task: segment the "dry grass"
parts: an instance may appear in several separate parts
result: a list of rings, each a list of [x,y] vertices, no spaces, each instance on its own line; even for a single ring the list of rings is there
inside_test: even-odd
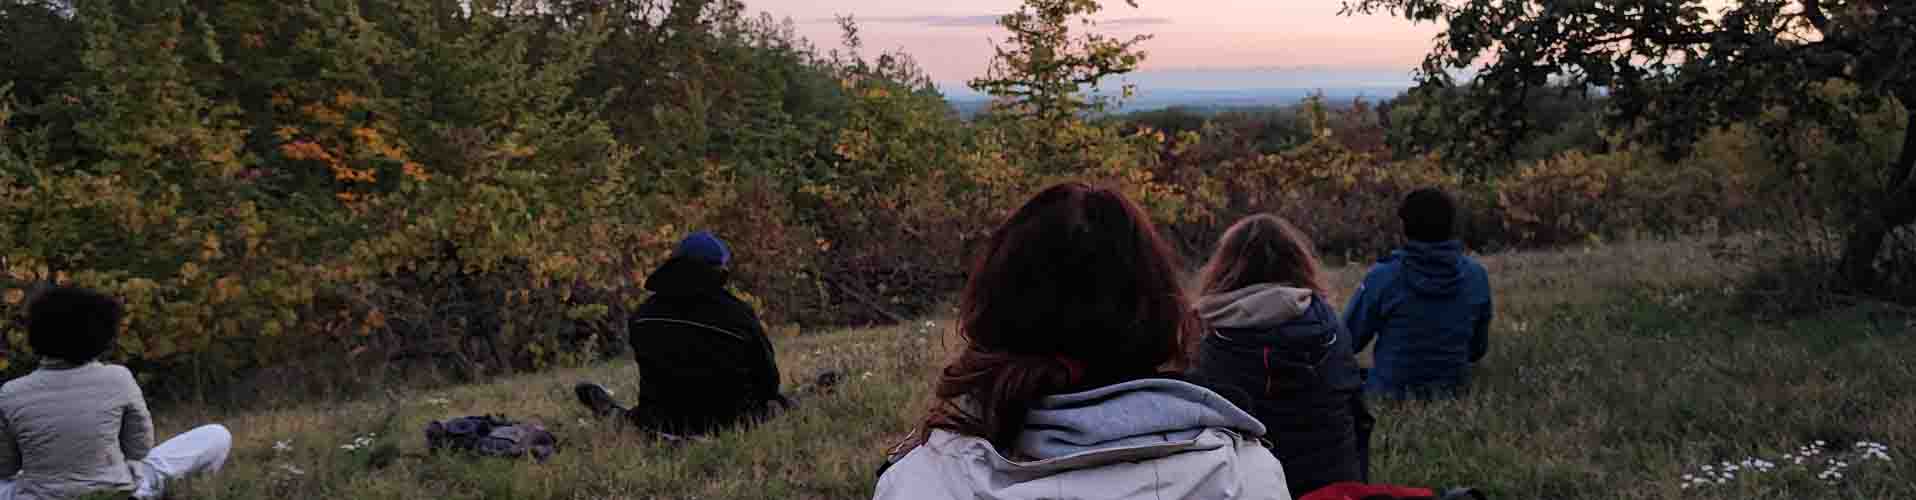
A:
[[[1477,392],[1459,402],[1378,404],[1375,479],[1398,484],[1479,486],[1500,498],[1916,498],[1916,467],[1898,453],[1916,441],[1916,372],[1906,360],[1916,356],[1911,319],[1886,309],[1860,307],[1784,323],[1760,323],[1728,307],[1735,270],[1719,264],[1698,244],[1635,244],[1486,258],[1500,301],[1491,356],[1479,370]],[[903,435],[922,409],[926,382],[947,349],[941,328],[918,324],[878,329],[823,333],[779,341],[779,353],[787,381],[803,380],[822,369],[845,369],[852,377],[839,393],[751,431],[723,435],[710,442],[671,447],[587,419],[571,400],[569,386],[581,378],[605,382],[626,399],[636,388],[637,371],[629,361],[426,392],[396,392],[385,399],[234,415],[211,415],[188,408],[161,415],[162,428],[175,432],[210,419],[227,424],[238,436],[237,450],[223,475],[190,485],[180,493],[192,498],[868,498],[883,451]],[[548,464],[425,456],[421,428],[429,420],[482,412],[542,421],[566,442],[563,452]],[[1864,439],[1888,444],[1899,461],[1855,464],[1842,482],[1819,482],[1815,469],[1783,469],[1699,490],[1682,490],[1678,478],[1698,465],[1755,456],[1771,460],[1819,438],[1844,445]],[[373,451],[342,451],[340,444],[377,432]],[[1338,290],[1349,292],[1363,269],[1339,269]]]

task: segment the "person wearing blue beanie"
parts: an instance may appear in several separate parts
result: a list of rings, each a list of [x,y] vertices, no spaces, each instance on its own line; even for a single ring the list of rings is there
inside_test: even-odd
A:
[[[792,405],[792,401],[779,392],[781,383],[773,348],[753,308],[726,290],[732,256],[724,242],[710,232],[698,231],[681,240],[669,259],[649,276],[644,285],[651,294],[628,322],[628,339],[640,368],[638,405],[628,409],[619,405],[604,386],[586,381],[575,386],[575,395],[592,413],[604,417],[617,415],[647,431],[673,436],[699,436],[768,418]]]
[[[675,251],[673,256],[698,260],[712,265],[724,267],[730,264],[731,253],[723,241],[708,231],[699,231],[693,233],[682,240]]]

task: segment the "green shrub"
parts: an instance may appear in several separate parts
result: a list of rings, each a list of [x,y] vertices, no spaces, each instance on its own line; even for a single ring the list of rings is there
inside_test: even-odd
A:
[[[1771,218],[1751,207],[1820,207],[1855,192],[1853,185],[1798,184],[1767,163],[1766,145],[1739,128],[1714,134],[1690,160],[1671,163],[1635,149],[1563,154],[1493,175],[1466,178],[1433,154],[1392,156],[1383,117],[1362,105],[1334,112],[1316,100],[1290,112],[1238,116],[1170,134],[1119,118],[1090,120],[1083,96],[1053,95],[1068,110],[1037,113],[1008,100],[974,121],[961,120],[906,54],[863,58],[852,30],[845,50],[820,55],[787,24],[746,17],[736,0],[696,0],[658,20],[640,0],[534,8],[483,2],[473,9],[446,9],[444,2],[213,3],[175,1],[78,3],[72,14],[38,16],[76,37],[67,58],[18,59],[56,65],[7,73],[49,75],[0,105],[0,334],[15,354],[0,363],[8,374],[32,368],[20,316],[28,289],[51,280],[99,288],[127,300],[130,322],[115,354],[160,396],[215,395],[235,399],[365,390],[414,373],[466,378],[589,362],[624,352],[626,318],[644,297],[643,278],[690,229],[713,229],[735,247],[737,290],[779,329],[893,321],[935,312],[959,286],[972,248],[1027,195],[1049,183],[1076,178],[1119,186],[1146,206],[1192,257],[1200,257],[1224,227],[1251,212],[1275,212],[1301,225],[1329,255],[1365,261],[1400,244],[1396,208],[1403,194],[1426,185],[1452,189],[1465,201],[1463,238],[1485,251],[1759,226]],[[1814,140],[1803,146],[1834,166],[1871,161],[1882,151]],[[1040,66],[995,74],[994,85],[1063,81]],[[1103,71],[1135,66],[1121,40],[1106,40]],[[1808,196],[1788,205],[1766,205],[1760,185]],[[1085,1],[1046,3],[1078,13]],[[1841,219],[1841,210],[1809,214],[1817,220]],[[1867,133],[1894,135],[1886,121]]]

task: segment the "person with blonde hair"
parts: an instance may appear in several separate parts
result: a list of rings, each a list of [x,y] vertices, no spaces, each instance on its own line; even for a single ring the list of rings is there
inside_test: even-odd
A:
[[[1277,456],[1284,464],[1290,490],[1300,496],[1334,483],[1368,481],[1368,432],[1359,426],[1368,425],[1354,353],[1355,339],[1345,330],[1328,300],[1329,292],[1311,240],[1289,222],[1275,215],[1261,214],[1245,218],[1228,229],[1200,273],[1197,310],[1209,328],[1200,343],[1197,362],[1191,376],[1250,394],[1250,412],[1267,428]]]

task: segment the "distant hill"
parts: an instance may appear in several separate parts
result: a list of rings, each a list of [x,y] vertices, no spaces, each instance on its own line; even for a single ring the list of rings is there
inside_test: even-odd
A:
[[[1341,88],[1278,88],[1221,90],[1171,89],[1142,90],[1133,98],[1112,111],[1118,113],[1149,111],[1175,107],[1193,108],[1200,111],[1251,108],[1282,107],[1297,104],[1313,94],[1320,92],[1331,105],[1342,105],[1359,98],[1374,102],[1396,97],[1404,88],[1372,87],[1345,87]],[[990,101],[985,97],[955,97],[947,99],[961,116],[970,117],[983,110]]]
[[[1374,101],[1391,98],[1413,85],[1409,72],[1398,70],[1340,69],[1320,67],[1269,67],[1265,68],[1197,69],[1165,69],[1146,71],[1125,75],[1120,83],[1108,84],[1107,92],[1126,82],[1136,86],[1137,94],[1114,111],[1121,113],[1180,107],[1215,109],[1286,106],[1294,104],[1319,91],[1332,103],[1343,103],[1359,97]],[[960,115],[970,116],[983,109],[989,99],[961,85],[942,85],[942,89]]]

